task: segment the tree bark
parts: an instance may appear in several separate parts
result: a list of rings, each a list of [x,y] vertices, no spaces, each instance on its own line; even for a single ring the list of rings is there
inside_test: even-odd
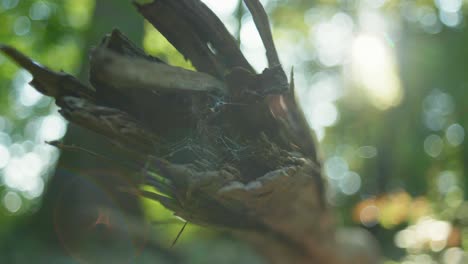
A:
[[[189,222],[205,226],[227,229],[251,243],[272,263],[378,263],[378,256],[373,241],[364,233],[357,230],[336,231],[332,215],[324,200],[324,185],[314,138],[295,99],[293,72],[289,80],[280,64],[265,11],[258,0],[245,0],[265,47],[269,65],[262,73],[256,73],[242,54],[236,42],[213,12],[198,0],[155,0],[135,2],[137,10],[167,38],[198,70],[191,71],[168,65],[159,59],[147,55],[116,29],[92,52],[90,77],[91,87],[84,85],[69,75],[53,72],[33,62],[12,48],[3,46],[1,50],[33,74],[33,85],[44,94],[54,97],[62,115],[73,123],[103,135],[122,151],[117,155],[126,161],[129,170],[144,171],[143,184],[153,187],[155,191],[141,190],[131,185],[119,186],[119,191],[156,200]],[[113,156],[115,152],[99,154]]]

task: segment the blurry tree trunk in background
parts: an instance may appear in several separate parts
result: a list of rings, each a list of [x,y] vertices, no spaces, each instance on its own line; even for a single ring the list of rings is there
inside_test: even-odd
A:
[[[72,243],[95,243],[92,238],[79,237],[79,233],[85,232],[87,228],[94,228],[93,223],[99,223],[105,225],[108,217],[106,208],[122,211],[122,214],[130,214],[136,217],[141,215],[141,209],[135,196],[117,191],[116,185],[130,179],[124,176],[128,171],[104,159],[99,159],[92,155],[81,152],[71,151],[62,151],[55,175],[51,178],[43,198],[43,205],[37,215],[32,221],[35,226],[30,230],[41,231],[42,237],[47,237],[53,243],[58,242],[60,248],[65,247],[70,253],[79,255],[83,253],[79,248],[71,248]],[[92,21],[87,34],[83,37],[85,45],[80,79],[88,80],[88,56],[90,49],[100,41],[103,35],[113,30],[114,27],[122,28],[133,41],[141,42],[143,38],[143,19],[136,12],[132,11],[132,4],[126,0],[97,0]],[[64,141],[69,145],[86,146],[99,152],[112,152],[112,146],[105,139],[86,129],[70,124]],[[115,219],[109,219],[112,225]],[[41,225],[38,229],[36,225]]]
[[[373,240],[360,230],[336,230],[331,212],[326,204],[320,162],[313,137],[295,97],[293,72],[289,79],[280,64],[265,11],[258,0],[245,0],[265,47],[269,67],[257,74],[242,53],[237,43],[214,13],[198,0],[139,0],[135,4],[139,12],[162,33],[175,48],[189,60],[197,71],[188,70],[172,66],[145,53],[117,30],[106,36],[91,54],[90,81],[93,88],[79,82],[71,76],[46,70],[32,63],[8,46],[2,50],[34,75],[33,85],[40,91],[55,98],[62,115],[73,123],[103,135],[113,143],[106,148],[100,137],[71,128],[66,143],[88,147],[112,160],[125,161],[120,164],[106,164],[94,157],[90,159],[81,154],[78,158],[64,154],[58,169],[67,172],[58,174],[51,184],[44,207],[45,217],[54,213],[55,227],[62,241],[75,252],[77,242],[87,241],[83,234],[82,223],[94,218],[94,226],[108,227],[110,212],[120,209],[138,214],[138,205],[130,195],[141,196],[155,200],[189,222],[214,228],[222,227],[249,242],[272,264],[292,263],[304,264],[315,263],[340,264],[351,263],[378,263],[378,251]],[[117,20],[128,24],[130,10],[122,10],[121,14],[109,8],[113,2],[96,9],[99,20],[110,18],[114,26],[118,27]],[[133,239],[132,232],[146,233],[129,228],[127,240],[119,232],[106,237],[125,250],[139,245]],[[124,165],[136,175],[133,179],[154,189],[139,189],[132,182],[124,183]],[[99,175],[91,181],[82,181],[85,175]],[[137,177],[139,171],[145,171],[144,178]],[[126,226],[117,217],[117,226]],[[122,252],[114,251],[119,259]],[[125,241],[132,241],[128,245],[120,244]]]

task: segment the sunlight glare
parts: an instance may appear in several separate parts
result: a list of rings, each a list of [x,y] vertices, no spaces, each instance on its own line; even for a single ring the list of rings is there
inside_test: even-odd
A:
[[[8,148],[3,145],[0,144],[0,169],[4,168],[8,163],[10,159],[10,153],[8,149]]]
[[[366,34],[361,34],[354,39],[352,50],[352,64],[353,76],[357,84],[363,87],[367,94],[373,105],[382,110],[398,105],[402,99],[403,93],[397,71],[397,67],[394,58],[393,54],[386,44],[383,39],[374,35]]]
[[[52,114],[47,116],[43,119],[43,120],[39,130],[40,141],[49,141],[58,140],[62,138],[65,134],[66,130],[66,125],[67,123],[65,119],[61,116],[57,114]]]
[[[261,72],[267,65],[266,52],[259,34],[255,26],[253,19],[249,17],[244,19],[240,33],[241,49],[244,54],[249,61],[255,69],[256,71]]]
[[[238,0],[222,0],[224,1],[216,0],[202,0],[221,20],[225,25],[229,32],[232,34],[237,30],[238,24],[237,17],[233,14],[236,12],[239,2]]]
[[[221,1],[217,0],[203,0],[204,3],[215,13],[223,19],[228,17],[232,15],[232,14],[236,9],[238,5],[238,0],[225,0]]]
[[[315,128],[320,129],[320,128],[333,126],[337,121],[339,117],[339,113],[336,107],[333,103],[329,102],[325,102],[323,103],[319,103],[313,107],[312,111],[309,116],[309,121],[312,127],[312,128],[317,129]]]
[[[44,96],[40,93],[28,83],[25,83],[22,88],[20,92],[19,100],[22,105],[28,107],[33,106],[39,102],[43,97]]]
[[[348,50],[348,44],[352,37],[353,28],[354,24],[352,18],[348,15],[344,13],[337,13],[328,21],[320,23],[311,30],[310,35],[311,38],[315,44],[318,54],[318,58],[321,64],[328,67],[336,66],[341,64],[345,58],[345,54]]]

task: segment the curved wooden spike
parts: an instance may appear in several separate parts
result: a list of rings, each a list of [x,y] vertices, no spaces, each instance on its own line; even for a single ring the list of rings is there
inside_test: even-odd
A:
[[[87,99],[87,100],[94,101],[95,95],[95,91],[89,87],[86,86],[80,82],[74,77],[66,73],[53,71],[31,59],[14,48],[6,45],[0,45],[0,51],[2,52],[33,75],[33,79],[31,83],[37,90],[45,95],[53,97],[57,99],[64,96],[74,96]]]
[[[206,41],[202,40],[200,35],[195,31],[193,24],[191,24],[184,19],[186,13],[192,12],[192,10],[179,10],[173,7],[169,1],[157,0],[150,3],[142,4],[134,2],[139,12],[186,58],[190,61],[198,71],[205,72],[222,80],[226,68],[218,59],[208,46]]]
[[[166,64],[164,61],[156,57],[151,56],[145,53],[141,48],[136,45],[126,36],[118,29],[113,29],[111,33],[106,35],[102,40],[98,48],[105,48],[115,52],[121,55],[124,55],[130,57],[135,57],[144,59],[149,61],[161,63]]]
[[[6,45],[0,45],[0,50],[19,65],[34,75],[46,74],[49,72],[48,71],[45,67],[26,56],[14,48]]]
[[[251,14],[255,24],[259,33],[264,46],[266,50],[266,54],[268,62],[270,68],[280,65],[279,59],[273,39],[272,34],[270,27],[268,16],[265,10],[259,0],[244,0],[244,1],[248,8]]]
[[[222,22],[204,3],[199,0],[168,0],[138,1],[134,0],[139,12],[157,29],[161,32],[176,49],[192,62],[193,65],[200,71],[208,73],[220,79],[224,77],[225,71],[237,67],[241,67],[249,71],[254,72],[252,67],[242,53],[236,41],[226,28]]]

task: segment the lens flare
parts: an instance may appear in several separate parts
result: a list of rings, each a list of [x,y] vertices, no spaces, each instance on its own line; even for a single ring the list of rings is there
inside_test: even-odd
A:
[[[122,210],[121,200],[109,188],[109,184],[92,178],[67,173],[66,177],[72,178],[59,195],[54,212],[54,218],[55,230],[62,245],[68,253],[79,263],[134,263],[144,247],[145,239],[141,234],[146,234],[146,227],[140,223],[134,223]],[[113,177],[117,181],[124,181],[118,177]],[[134,231],[138,228],[139,232]]]

